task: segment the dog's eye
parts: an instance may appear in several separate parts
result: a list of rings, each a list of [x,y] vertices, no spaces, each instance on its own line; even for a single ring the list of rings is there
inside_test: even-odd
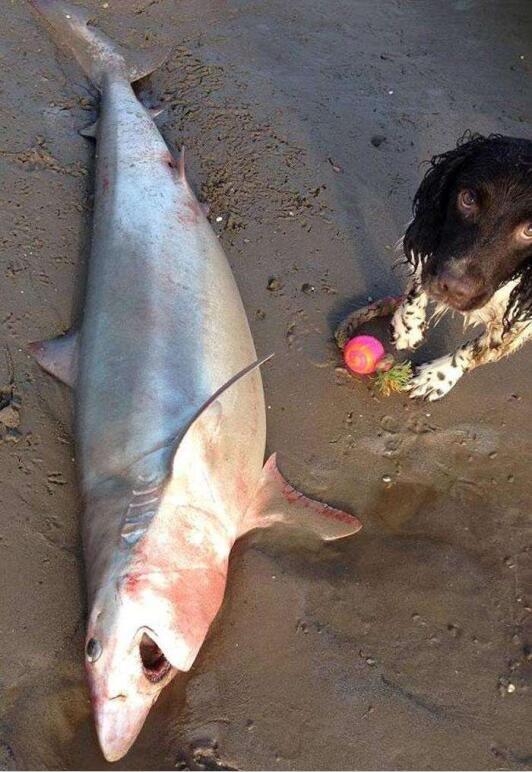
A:
[[[478,199],[477,195],[474,190],[469,189],[465,189],[460,191],[458,195],[458,205],[460,209],[467,213],[471,211],[477,207],[478,203]]]
[[[525,241],[532,241],[532,221],[531,221],[521,226],[518,230],[518,237]]]

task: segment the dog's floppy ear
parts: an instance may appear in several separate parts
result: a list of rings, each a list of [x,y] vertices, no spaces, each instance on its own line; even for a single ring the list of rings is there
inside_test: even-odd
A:
[[[476,154],[479,149],[494,139],[494,135],[487,136],[465,134],[454,149],[433,157],[430,162],[430,167],[426,173],[415,195],[413,202],[413,219],[406,231],[403,242],[406,259],[414,269],[418,268],[437,248],[446,216],[449,192],[458,172],[465,162]]]
[[[532,257],[517,271],[513,278],[518,279],[518,283],[511,292],[509,300],[504,316],[503,322],[505,334],[508,332],[514,323],[529,321],[532,317]]]

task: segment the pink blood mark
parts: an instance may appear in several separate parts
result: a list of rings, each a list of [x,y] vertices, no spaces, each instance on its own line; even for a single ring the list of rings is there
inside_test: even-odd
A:
[[[199,220],[202,213],[201,208],[197,201],[192,199],[184,202],[178,213],[178,220],[184,224],[196,224]]]
[[[302,494],[297,491],[289,484],[285,483],[283,487],[283,495],[289,503],[295,502],[305,497]]]
[[[165,152],[162,157],[163,161],[169,169],[173,172],[177,172],[178,176],[183,180],[185,179],[184,166],[184,162],[182,158],[176,160],[170,152]]]
[[[103,192],[105,192],[108,190],[109,186],[109,180],[107,176],[104,176],[102,181],[103,187]]]
[[[238,498],[243,502],[249,500],[249,486],[248,482],[244,476],[241,472],[237,472],[236,477],[236,489]]]
[[[274,453],[266,463],[265,468],[274,480],[280,485],[283,497],[290,503],[298,501],[303,505],[311,509],[328,518],[351,524],[357,519],[347,513],[323,503],[309,498],[289,484],[284,478],[278,468],[276,461],[276,456]]]
[[[163,156],[163,158],[167,165],[170,169],[177,169],[178,167],[177,161],[168,153]]]
[[[122,582],[122,586],[125,592],[130,595],[134,596],[138,595],[142,585],[144,584],[143,577],[135,574],[129,574],[123,578]]]

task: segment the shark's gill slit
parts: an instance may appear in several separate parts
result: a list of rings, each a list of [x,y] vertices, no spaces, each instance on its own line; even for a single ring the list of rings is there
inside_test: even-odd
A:
[[[153,683],[161,681],[168,673],[171,669],[171,665],[160,648],[147,633],[144,633],[139,645],[139,652],[146,678]]]

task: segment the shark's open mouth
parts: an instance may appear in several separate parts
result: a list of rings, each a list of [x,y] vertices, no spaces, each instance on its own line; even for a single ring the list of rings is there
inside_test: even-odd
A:
[[[168,674],[172,667],[162,651],[159,647],[147,633],[144,633],[139,645],[139,650],[145,676],[151,683],[159,683]]]

